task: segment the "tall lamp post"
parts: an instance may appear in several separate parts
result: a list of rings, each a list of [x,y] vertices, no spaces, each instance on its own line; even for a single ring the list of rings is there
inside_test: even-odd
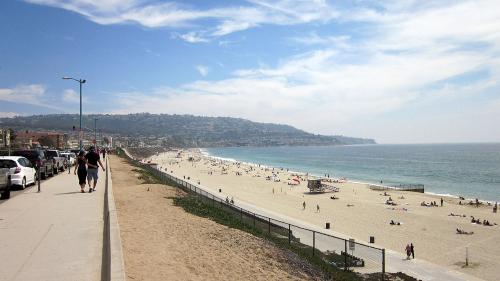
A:
[[[98,118],[94,118],[94,143],[95,149],[97,152],[97,122]]]
[[[83,149],[82,132],[82,84],[83,84],[87,81],[84,79],[77,79],[70,77],[62,77],[62,79],[67,80],[73,80],[77,82],[79,82],[80,98],[80,110],[79,135],[79,147],[81,151]]]

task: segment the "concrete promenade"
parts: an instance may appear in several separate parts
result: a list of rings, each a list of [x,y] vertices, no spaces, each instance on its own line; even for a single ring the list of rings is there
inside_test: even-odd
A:
[[[0,205],[0,280],[21,280],[25,281],[36,280],[100,280],[103,245],[103,217],[105,182],[105,174],[100,169],[97,190],[89,195],[87,187],[85,193],[80,193],[77,176],[66,171],[54,177],[42,182],[41,193],[37,193],[36,186],[9,200]]]

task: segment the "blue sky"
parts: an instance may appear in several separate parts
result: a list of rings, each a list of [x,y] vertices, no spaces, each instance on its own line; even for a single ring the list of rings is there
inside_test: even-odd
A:
[[[334,134],[374,138],[383,143],[468,142],[499,142],[500,135],[500,3],[496,1],[457,1],[367,0],[350,1],[294,0],[204,1],[95,0],[36,0],[14,1],[0,1],[0,116],[8,116],[68,112],[78,112],[78,83],[60,79],[65,76],[87,79],[84,89],[84,113],[131,113],[140,112],[242,117],[255,121],[289,124],[313,133]]]

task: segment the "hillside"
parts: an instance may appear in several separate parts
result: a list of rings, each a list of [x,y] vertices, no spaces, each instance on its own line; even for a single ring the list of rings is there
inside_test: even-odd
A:
[[[141,113],[143,114],[113,115],[84,115],[82,126],[90,129],[94,129],[94,118],[98,118],[98,128],[104,133],[125,137],[146,138],[161,138],[164,145],[199,147],[228,146],[265,146],[288,145],[332,145],[355,144],[371,144],[376,143],[371,139],[364,139],[339,136],[327,136],[311,134],[288,125],[253,122],[245,119],[225,117],[204,117],[188,115],[174,115]],[[79,114],[55,114],[47,115],[26,116],[10,118],[0,118],[0,126],[12,128],[16,130],[39,130],[72,131],[73,126],[79,128]]]

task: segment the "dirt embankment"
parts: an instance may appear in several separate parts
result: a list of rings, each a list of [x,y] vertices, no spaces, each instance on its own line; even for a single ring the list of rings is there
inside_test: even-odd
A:
[[[180,195],[176,189],[164,185],[152,184],[142,184],[137,171],[122,159],[111,155],[112,179],[125,260],[127,280],[254,280],[322,280],[322,274],[293,253],[280,249],[266,241],[239,230],[229,228],[207,219],[198,217],[188,213],[179,207],[174,206],[171,197]]]

